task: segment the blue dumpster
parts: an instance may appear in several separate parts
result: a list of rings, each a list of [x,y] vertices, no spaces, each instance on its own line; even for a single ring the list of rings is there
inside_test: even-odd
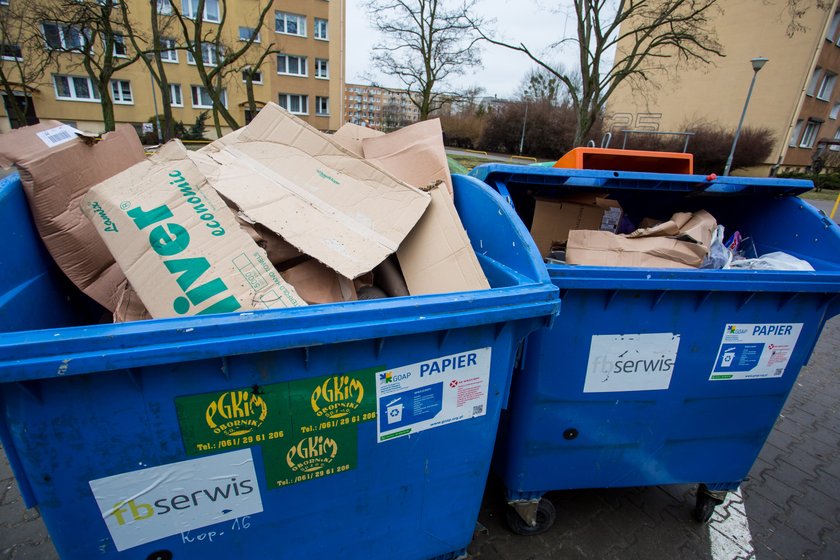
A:
[[[700,483],[694,516],[703,522],[709,519],[715,506],[745,479],[775,422],[803,364],[807,362],[826,320],[840,312],[840,227],[794,195],[812,188],[809,181],[723,177],[711,181],[700,176],[536,168],[507,165],[484,165],[472,171],[513,203],[529,227],[535,198],[586,192],[606,193],[619,202],[634,223],[647,216],[666,220],[674,211],[708,210],[731,233],[737,230],[754,241],[758,254],[781,250],[812,263],[815,272],[739,270],[652,269],[546,264],[552,282],[561,290],[562,308],[552,327],[530,334],[525,346],[522,371],[514,374],[509,407],[503,418],[494,465],[506,486],[509,525],[522,535],[544,532],[553,522],[554,506],[541,496],[552,490]]]
[[[150,560],[271,557],[275,558],[416,559],[457,557],[470,543],[488,471],[502,404],[506,400],[517,347],[528,333],[547,324],[558,309],[559,299],[522,226],[500,197],[474,178],[454,176],[456,202],[492,289],[480,291],[119,324],[90,324],[90,308],[54,268],[36,236],[16,175],[0,182],[0,217],[10,233],[0,265],[0,436],[27,507],[38,506],[59,555],[64,559],[125,558]]]

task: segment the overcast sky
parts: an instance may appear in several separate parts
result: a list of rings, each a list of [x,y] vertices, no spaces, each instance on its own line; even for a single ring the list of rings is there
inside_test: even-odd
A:
[[[564,27],[567,33],[574,33],[574,19],[552,11],[552,6],[564,5],[571,9],[570,3],[561,1],[549,2],[538,0],[479,0],[477,6],[481,15],[488,19],[494,19],[495,37],[508,42],[522,42],[534,52],[543,54],[546,47],[564,36]],[[465,75],[452,80],[450,86],[456,89],[466,89],[474,84],[485,88],[485,95],[509,97],[515,93],[525,73],[532,67],[532,63],[524,54],[485,43],[482,47],[483,57],[482,65]],[[366,83],[362,75],[372,70],[370,63],[371,49],[379,37],[369,24],[369,18],[363,7],[363,0],[347,0],[346,45],[346,81],[352,83]],[[574,65],[574,56],[569,53],[551,56],[552,60],[560,60],[569,66]],[[399,83],[389,78],[379,75],[376,80],[386,86],[401,87]]]

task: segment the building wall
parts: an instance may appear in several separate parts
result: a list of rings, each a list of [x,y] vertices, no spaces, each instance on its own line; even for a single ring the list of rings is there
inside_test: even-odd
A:
[[[652,71],[647,73],[648,81],[640,90],[634,90],[628,81],[623,82],[609,101],[607,109],[614,137],[620,129],[637,129],[667,131],[682,131],[688,122],[702,120],[718,123],[731,130],[737,126],[753,74],[750,59],[760,56],[770,59],[758,75],[744,124],[753,127],[766,127],[775,132],[775,146],[765,165],[764,172],[785,157],[791,131],[804,99],[804,91],[823,43],[826,27],[835,9],[823,10],[812,4],[800,23],[806,28],[789,38],[786,33],[788,23],[785,0],[769,0],[765,3],[741,2],[734,0],[721,0],[720,5],[722,11],[715,16],[712,25],[724,50],[725,57],[715,59],[712,64],[685,68],[675,68],[675,58],[666,59],[671,66],[667,71]]]
[[[419,111],[411,100],[411,95],[407,91],[360,84],[346,84],[344,97],[345,103],[345,121],[378,129],[390,129],[419,121]]]
[[[259,107],[270,101],[279,103],[281,92],[307,96],[307,110],[298,116],[320,130],[336,130],[342,122],[344,60],[344,0],[275,0],[260,31],[260,44],[255,44],[241,62],[254,61],[261,48],[272,44],[286,54],[306,57],[305,76],[279,75],[277,55],[269,55],[261,66],[262,84],[254,84],[254,96]],[[99,101],[62,100],[57,98],[53,74],[87,77],[80,66],[81,55],[69,53],[59,55],[59,64],[52,66],[31,96],[39,119],[53,119],[74,123],[78,128],[98,132],[104,129]],[[131,103],[115,104],[116,122],[142,123],[155,116],[155,103],[162,114],[160,94],[152,84],[145,64],[138,61],[115,75],[115,79],[130,81],[132,97]],[[186,51],[177,51],[177,62],[164,62],[168,82],[181,86],[182,106],[173,106],[173,117],[189,127],[206,107],[193,106],[191,87],[201,85],[195,66],[188,63]],[[224,30],[224,41],[235,48],[242,44],[239,38],[239,27],[255,27],[263,3],[258,0],[227,0],[228,14]],[[227,108],[241,126],[246,123],[247,93],[241,73],[226,78]],[[279,11],[300,15],[305,19],[305,37],[275,32],[275,13]],[[130,0],[129,8],[143,34],[149,35],[150,3],[146,0]],[[327,40],[315,38],[314,18],[327,20]],[[327,78],[316,77],[315,59],[327,60],[329,74]],[[164,35],[183,40],[182,33],[176,22],[172,22]],[[316,96],[328,99],[327,114],[316,114]],[[1,107],[0,133],[11,129],[5,107]],[[207,122],[207,137],[215,137],[211,117]],[[205,22],[206,28],[215,29],[215,24]],[[33,0],[10,0],[10,2],[29,2]],[[223,124],[223,134],[231,130]]]

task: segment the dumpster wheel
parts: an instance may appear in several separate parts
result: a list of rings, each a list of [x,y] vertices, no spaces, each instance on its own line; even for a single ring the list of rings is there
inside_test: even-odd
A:
[[[545,498],[541,498],[537,506],[535,524],[534,526],[529,525],[516,510],[512,506],[508,506],[505,513],[506,521],[509,528],[515,534],[526,536],[531,536],[543,533],[552,527],[556,519],[556,511],[554,506],[551,501]]]
[[[723,503],[727,492],[713,491],[708,490],[704,484],[700,484],[697,491],[694,512],[694,517],[697,522],[701,523],[705,523],[709,522],[714,512],[715,507]]]

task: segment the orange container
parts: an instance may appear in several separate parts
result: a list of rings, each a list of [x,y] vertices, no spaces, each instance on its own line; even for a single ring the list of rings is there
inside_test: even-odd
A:
[[[693,155],[686,153],[664,152],[599,148],[579,147],[571,150],[558,160],[553,167],[560,168],[606,170],[648,172],[678,174],[693,174]]]

